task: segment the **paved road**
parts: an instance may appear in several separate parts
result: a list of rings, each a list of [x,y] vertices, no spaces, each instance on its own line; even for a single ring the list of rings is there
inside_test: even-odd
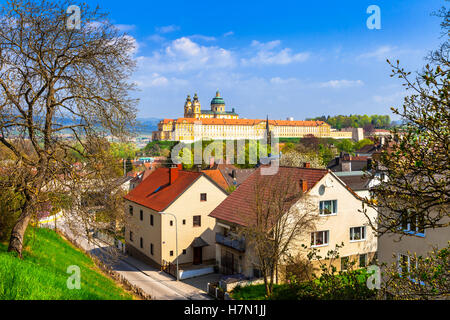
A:
[[[168,275],[129,256],[124,256],[119,259],[116,258],[112,264],[112,269],[120,274],[124,277],[131,283],[141,288],[155,300],[212,300],[204,291],[180,281],[178,282]],[[55,229],[60,229],[65,235],[73,240],[85,250],[97,256],[105,262],[110,262],[111,258],[107,245],[102,245],[100,242],[96,243],[89,242],[84,232],[77,231],[76,234],[67,226],[81,226],[83,223],[74,223],[74,221],[69,221],[64,216],[54,221],[40,226]]]

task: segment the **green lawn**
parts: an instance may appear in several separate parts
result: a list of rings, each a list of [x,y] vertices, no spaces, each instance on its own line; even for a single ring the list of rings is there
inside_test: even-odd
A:
[[[105,299],[114,300],[133,299],[132,295],[125,291],[110,278],[103,274],[90,258],[52,230],[30,227],[26,233],[23,260],[18,259],[15,254],[7,253],[7,243],[0,243],[0,300],[74,300],[78,299],[93,300]],[[72,265],[77,265],[81,272],[81,289],[67,289],[67,278],[72,275],[67,273],[67,268]]]

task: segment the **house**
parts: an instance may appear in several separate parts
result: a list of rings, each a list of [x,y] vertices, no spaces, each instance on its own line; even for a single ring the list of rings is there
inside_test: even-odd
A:
[[[334,172],[347,171],[362,171],[366,169],[370,164],[371,158],[367,156],[353,156],[347,153],[341,152],[339,156],[329,162],[327,168]]]
[[[184,171],[178,166],[168,168],[158,168],[147,177],[125,197],[126,202],[127,222],[125,229],[125,239],[128,253],[158,268],[170,264],[176,263],[177,259],[181,267],[211,263],[215,263],[215,219],[209,217],[209,213],[226,198],[227,192],[209,177],[201,172]]]
[[[331,171],[324,169],[289,167],[281,166],[275,175],[261,175],[262,166],[253,173],[231,194],[211,212],[210,216],[215,218],[217,222],[216,247],[216,258],[219,264],[220,271],[225,274],[242,274],[247,277],[251,278],[260,276],[258,261],[251,247],[239,234],[239,228],[249,226],[254,218],[255,185],[263,181],[269,182],[278,179],[288,179],[299,187],[296,192],[302,192],[307,195],[291,205],[301,210],[304,198],[313,204],[310,214],[318,215],[314,232],[306,232],[298,242],[299,254],[302,254],[300,244],[306,245],[308,249],[317,248],[320,255],[325,256],[327,251],[334,249],[336,244],[344,243],[344,247],[340,251],[340,260],[337,266],[338,270],[345,267],[347,261],[351,260],[356,262],[357,266],[367,266],[377,251],[377,241],[369,226],[368,220],[364,214],[360,212],[362,208],[362,199]],[[376,217],[376,211],[370,208],[367,215],[374,221]],[[268,183],[269,188],[277,184]]]

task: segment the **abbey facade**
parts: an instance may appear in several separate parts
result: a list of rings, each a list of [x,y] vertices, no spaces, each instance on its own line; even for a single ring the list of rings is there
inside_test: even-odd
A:
[[[153,132],[152,137],[153,140],[162,140],[187,142],[191,142],[199,140],[228,140],[251,139],[261,139],[268,130],[277,137],[294,138],[300,137],[313,136],[322,138],[331,137],[335,135],[328,124],[322,121],[295,121],[290,119],[286,120],[250,119],[241,119],[234,109],[226,112],[224,99],[220,95],[218,90],[216,96],[211,100],[211,110],[202,110],[197,94],[195,94],[192,102],[189,94],[186,100],[184,107],[184,118],[172,119],[163,119],[158,125],[158,130]],[[336,138],[347,138],[351,139],[353,135],[346,133]]]

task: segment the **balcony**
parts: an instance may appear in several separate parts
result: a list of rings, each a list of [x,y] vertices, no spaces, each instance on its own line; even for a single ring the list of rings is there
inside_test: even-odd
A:
[[[245,240],[240,240],[234,239],[230,236],[226,236],[220,233],[216,233],[216,243],[218,243],[223,245],[234,249],[241,252],[245,252]]]

